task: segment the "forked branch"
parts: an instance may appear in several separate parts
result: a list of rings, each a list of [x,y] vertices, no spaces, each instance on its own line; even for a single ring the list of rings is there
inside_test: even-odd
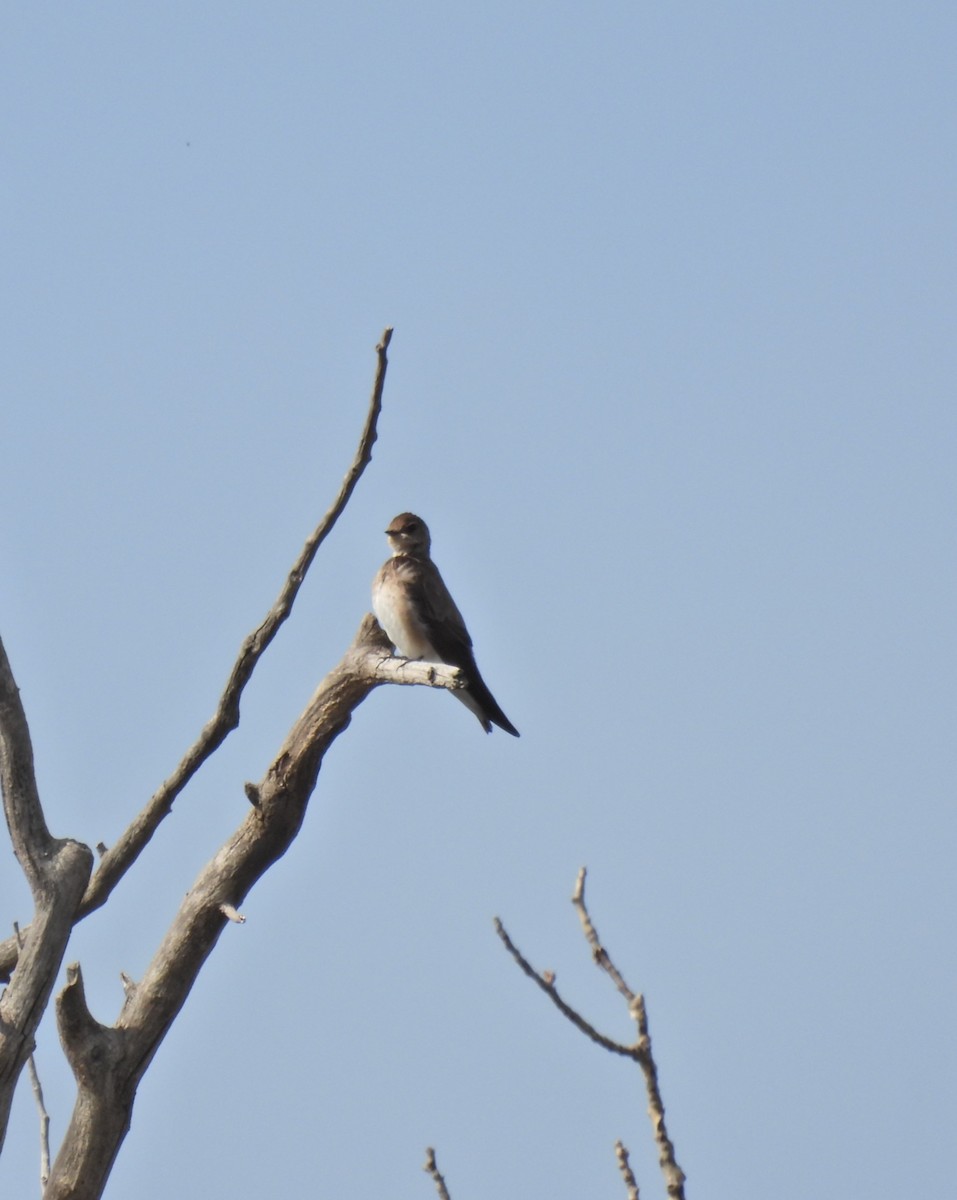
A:
[[[240,826],[199,874],[140,982],[123,977],[125,1001],[115,1025],[100,1024],[87,1007],[80,964],[72,964],[56,1006],[60,1036],[78,1088],[71,1121],[44,1191],[45,1200],[98,1200],[128,1128],[137,1087],[225,927],[245,921],[239,908],[251,887],[286,850],[298,833],[327,748],[349,724],[355,709],[371,691],[385,682],[459,689],[465,681],[456,668],[395,658],[391,644],[371,615],[365,617],[342,661],[323,680],[259,783],[245,785],[249,806]],[[17,1074],[32,1050],[34,1029],[45,1008],[73,923],[103,903],[136,859],[186,784],[238,724],[240,699],[258,661],[287,616],[316,552],[340,515],[371,456],[381,404],[391,330],[386,330],[378,347],[378,368],[368,415],[356,456],[334,503],[308,539],[266,619],[244,641],[213,717],[174,771],[112,849],[106,851],[91,882],[92,854],[86,846],[52,837],[46,827],[36,788],[28,729],[12,674],[0,644],[0,777],[11,840],[36,897],[34,919],[21,936],[0,945],[0,979],[12,973],[12,982],[0,998],[0,1119],[5,1121]]]
[[[276,601],[259,626],[244,639],[214,714],[176,768],[113,847],[105,853],[90,883],[81,906],[81,918],[102,904],[141,852],[162,820],[168,815],[176,798],[203,763],[212,755],[239,724],[241,696],[261,656],[290,614],[299,590],[320,546],[336,524],[372,456],[372,448],[376,438],[388,360],[387,351],[393,331],[387,327],[376,349],[377,368],[368,412],[355,457],[331,506],[307,539],[299,556],[289,572]]]
[[[44,1200],[94,1200],[99,1197],[128,1126],[136,1089],[156,1051],[182,1007],[202,967],[225,927],[239,915],[240,906],[253,884],[287,850],[299,830],[326,751],[350,722],[353,712],[372,690],[387,682],[409,682],[407,664],[390,656],[390,646],[374,618],[367,614],[341,662],[326,676],[288,735],[262,780],[246,789],[251,804],[242,823],[197,877],[141,981],[126,987],[127,999],[114,1027],[102,1027],[87,1011],[78,967],[69,968],[68,983],[57,1003],[60,1034],[77,1081],[77,1098],[71,1122],[52,1171]],[[450,669],[413,681],[449,689],[459,684],[458,672]]]
[[[141,853],[185,786],[239,724],[241,695],[263,653],[290,614],[299,589],[318,550],[343,511],[371,457],[381,408],[392,329],[387,327],[377,347],[377,368],[367,415],[354,460],[344,478],[336,499],[307,539],[275,602],[260,625],[244,639],[214,713],[176,768],[113,846],[103,852],[98,868],[87,886],[75,919],[79,920],[101,906]],[[0,943],[0,982],[8,980],[19,956],[15,937]],[[31,818],[33,824],[45,831],[41,814]]]
[[[640,1067],[644,1076],[649,1105],[649,1113],[667,1193],[674,1200],[684,1200],[685,1175],[676,1161],[674,1147],[667,1133],[663,1103],[658,1082],[657,1068],[653,1057],[644,996],[631,990],[600,940],[585,903],[585,887],[586,871],[584,867],[579,872],[572,897],[594,960],[610,977],[628,1005],[628,1010],[637,1027],[637,1037],[634,1043],[626,1044],[610,1038],[600,1032],[560,996],[556,986],[554,973],[535,969],[513,943],[500,920],[495,918],[495,928],[504,945],[519,966],[549,997],[562,1014],[593,1041],[613,1053],[632,1058]],[[638,1190],[633,1175],[626,1174],[627,1154],[623,1147],[617,1153],[620,1168],[628,1186]]]

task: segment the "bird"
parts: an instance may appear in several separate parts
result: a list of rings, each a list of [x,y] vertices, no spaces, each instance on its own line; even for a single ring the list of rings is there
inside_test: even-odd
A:
[[[486,733],[491,733],[493,724],[517,738],[521,736],[496,701],[480,674],[474,655],[472,641],[462,617],[430,555],[432,537],[424,520],[409,511],[395,517],[385,531],[392,553],[376,574],[372,587],[372,603],[377,620],[401,657],[440,663],[460,668],[466,680],[466,686],[452,692],[476,716]]]

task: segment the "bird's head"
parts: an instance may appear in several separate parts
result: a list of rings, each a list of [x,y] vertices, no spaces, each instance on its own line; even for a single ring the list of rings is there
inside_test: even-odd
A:
[[[407,554],[415,556],[428,556],[430,548],[430,534],[427,526],[421,518],[409,512],[405,512],[395,517],[385,531],[393,554]]]

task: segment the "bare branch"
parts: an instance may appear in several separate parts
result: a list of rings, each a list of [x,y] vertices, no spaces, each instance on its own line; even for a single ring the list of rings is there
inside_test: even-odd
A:
[[[40,1124],[39,1138],[40,1142],[40,1174],[41,1194],[47,1183],[50,1172],[50,1151],[49,1132],[50,1118],[45,1106],[42,1086],[36,1066],[35,1057],[32,1052],[27,1059],[27,1071],[38,1112]],[[22,936],[17,922],[14,922],[14,932],[18,945],[22,950]]]
[[[403,685],[422,685],[443,688],[450,690],[459,690],[467,686],[467,680],[460,668],[441,664],[410,660],[398,657],[380,658],[375,662],[374,671],[376,680],[381,683],[387,682]]]
[[[667,1132],[655,1061],[653,1057],[644,997],[630,989],[602,944],[586,907],[584,898],[586,871],[583,867],[579,872],[572,898],[578,913],[595,962],[607,973],[628,1003],[629,1014],[636,1023],[638,1034],[636,1042],[629,1046],[609,1038],[602,1034],[561,998],[556,989],[554,973],[536,971],[512,942],[499,919],[495,918],[495,928],[509,952],[527,976],[533,979],[567,1018],[593,1041],[609,1051],[632,1059],[642,1068],[649,1102],[649,1113],[667,1193],[674,1200],[684,1200],[684,1173],[676,1162],[674,1148]]]
[[[154,831],[171,810],[173,802],[203,763],[212,755],[239,724],[241,695],[263,653],[289,615],[299,590],[320,546],[336,524],[372,456],[372,448],[376,438],[387,365],[387,351],[393,331],[387,327],[376,349],[378,364],[367,416],[354,460],[332,505],[307,539],[274,604],[261,624],[243,642],[215,712],[168,780],[161,787],[115,845],[105,853],[82,902],[81,917],[86,915],[102,904],[151,838]]]
[[[644,996],[630,989],[600,941],[585,904],[586,867],[581,867],[571,901],[578,911],[585,935],[591,946],[594,962],[607,973],[629,1005],[629,1014],[636,1023],[638,1035],[633,1051],[633,1056],[640,1066],[644,1075],[649,1104],[648,1111],[659,1156],[659,1163],[666,1185],[668,1195],[676,1200],[683,1200],[685,1175],[676,1161],[674,1147],[667,1132],[664,1105],[660,1091],[656,1064],[653,1056]]]
[[[354,709],[383,682],[457,689],[465,685],[461,673],[453,668],[398,659],[373,616],[366,616],[342,661],[323,680],[260,782],[244,787],[250,805],[240,826],[199,874],[140,982],[123,977],[125,1000],[115,1026],[98,1023],[87,1006],[79,963],[71,965],[56,1007],[61,1040],[78,1087],[74,1111],[44,1193],[45,1200],[98,1200],[129,1126],[136,1089],[227,923],[244,921],[239,907],[255,882],[284,853],[298,833],[326,751],[350,722]],[[308,567],[344,507],[370,458],[381,401],[391,329],[378,345],[379,367],[359,451],[335,502],[306,543],[277,600],[260,627],[245,640],[214,715],[176,769],[113,848],[98,847],[102,861],[91,883],[92,852],[76,843],[53,840],[45,826],[34,781],[29,737],[13,678],[3,657],[0,674],[0,772],[10,833],[39,903],[21,945],[0,945],[0,974],[13,969],[12,983],[0,999],[3,1033],[14,1032],[0,1047],[0,1084],[12,1085],[32,1046],[32,1034],[49,998],[53,977],[74,922],[100,905],[136,859],[186,783],[238,724],[240,696],[263,652],[289,614]]]
[[[108,849],[98,844],[101,861],[85,893],[76,920],[81,919],[105,903],[113,889],[136,860],[190,779],[239,724],[241,695],[265,649],[289,615],[299,589],[318,550],[343,511],[371,457],[381,408],[392,328],[386,328],[377,347],[377,369],[367,416],[353,463],[347,473],[335,501],[305,543],[274,604],[259,627],[245,638],[214,714],[176,768],[116,843]],[[0,981],[8,980],[19,955],[15,938],[0,943]],[[38,831],[49,838],[37,805],[27,809]],[[32,780],[32,753],[29,759],[29,776]]]
[[[628,986],[608,955],[601,943],[596,930],[586,907],[584,898],[587,869],[583,866],[579,871],[572,897],[572,902],[578,912],[584,933],[592,949],[592,956],[597,965],[607,972],[620,993],[630,1005],[635,1001],[635,994]]]
[[[34,894],[44,886],[44,863],[57,850],[57,844],[47,828],[35,779],[32,745],[28,725],[12,670],[4,648],[0,641],[0,779],[2,783],[4,811],[14,851]]]
[[[628,1150],[620,1140],[614,1143],[619,1169],[627,1188],[628,1200],[640,1200],[638,1184],[630,1165]]]
[[[99,1197],[129,1123],[135,1084],[131,1091],[129,1072],[122,1070],[126,1063],[128,1046],[121,1030],[100,1025],[92,1016],[87,1006],[80,967],[75,963],[67,967],[67,983],[57,999],[56,1006],[61,1042],[77,1082],[78,1094],[68,1133],[54,1163],[43,1200]],[[84,1173],[78,1178],[75,1190],[64,1189],[62,1181],[72,1168]]]
[[[599,1045],[613,1053],[626,1057],[635,1058],[635,1048],[606,1037],[587,1021],[561,997],[556,987],[554,973],[546,971],[539,972],[529,963],[511,940],[500,919],[496,917],[494,923],[496,931],[506,948],[520,967],[549,997],[562,1014],[584,1034]]]
[[[129,1125],[133,1099],[139,1082],[188,995],[202,967],[230,919],[257,880],[287,850],[299,830],[326,751],[350,722],[353,711],[371,691],[390,679],[382,670],[384,635],[371,615],[366,615],[348,652],[320,685],[256,788],[257,805],[247,807],[243,822],[196,878],[141,981],[127,989],[126,1001],[114,1028],[101,1027],[86,1010],[79,968],[71,968],[57,1006],[61,1037],[77,1081],[77,1098],[69,1128],[54,1165],[44,1200],[97,1200]],[[449,678],[432,686],[453,686]]]
[[[116,1029],[98,1023],[90,1012],[86,1001],[82,973],[79,963],[71,963],[66,968],[66,984],[57,998],[57,1013],[60,1036],[68,1060],[73,1070],[85,1083],[94,1079],[102,1089],[105,1074],[111,1075],[122,1049]]]
[[[428,1147],[426,1153],[426,1161],[424,1165],[423,1170],[430,1175],[436,1187],[437,1192],[441,1200],[450,1200],[450,1195],[447,1189],[445,1181],[437,1166],[434,1148]]]
[[[43,1092],[34,1057],[31,1053],[27,1064],[28,1074],[38,1112],[40,1124],[40,1184],[41,1196],[49,1179],[51,1162],[49,1134],[50,1118],[45,1106]]]
[[[36,784],[29,728],[5,649],[0,641],[0,774],[4,811],[14,851],[31,888],[35,912],[30,926],[10,939],[17,968],[0,999],[0,1144],[2,1148],[14,1091],[19,1075],[33,1050],[36,1028],[46,1008],[75,918],[75,914],[92,869],[92,851],[71,839],[55,839],[47,829]]]

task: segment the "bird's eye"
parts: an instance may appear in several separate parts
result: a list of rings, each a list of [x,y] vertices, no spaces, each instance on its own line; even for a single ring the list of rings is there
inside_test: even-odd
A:
[[[414,533],[419,527],[417,522],[411,522],[406,524],[403,530],[404,533]]]

